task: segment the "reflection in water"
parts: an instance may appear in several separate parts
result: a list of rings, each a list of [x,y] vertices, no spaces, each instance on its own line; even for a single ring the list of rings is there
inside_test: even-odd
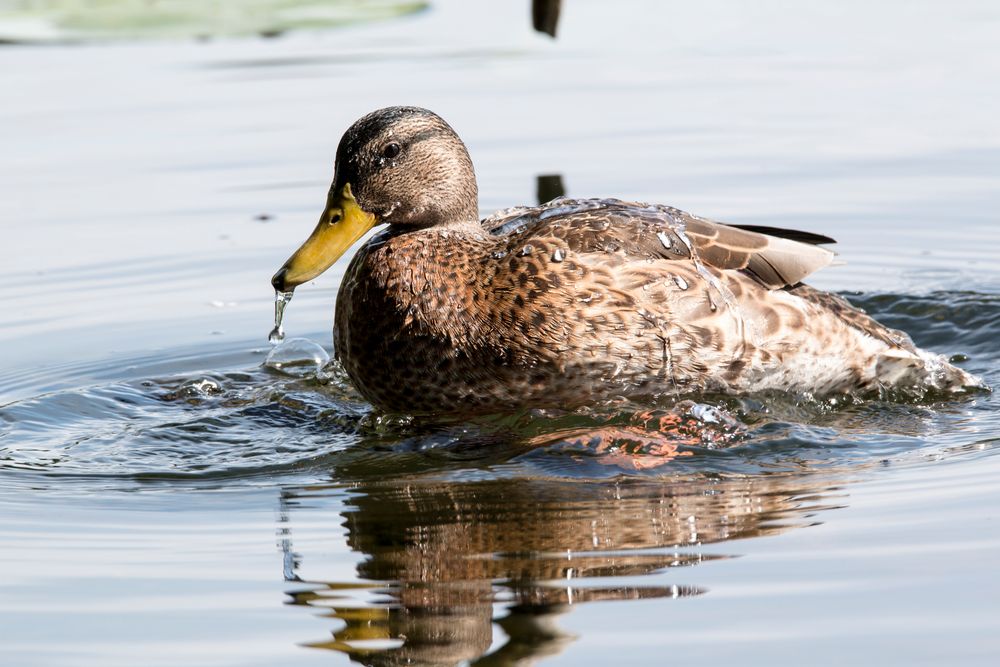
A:
[[[555,620],[578,603],[685,597],[706,593],[705,588],[673,581],[692,577],[690,570],[676,576],[673,569],[731,557],[702,551],[702,545],[783,532],[791,527],[810,525],[809,514],[828,507],[832,480],[790,475],[762,475],[733,479],[706,475],[649,480],[590,481],[529,479],[450,482],[413,478],[365,482],[354,488],[341,511],[349,548],[364,556],[356,575],[370,584],[300,579],[301,560],[310,556],[294,552],[295,517],[323,506],[324,496],[344,493],[339,487],[293,487],[283,490],[281,518],[287,580],[310,584],[290,592],[291,604],[319,608],[342,623],[329,640],[309,642],[309,646],[346,652],[354,660],[370,665],[451,665],[463,660],[479,664],[514,664],[559,652],[575,638],[559,628]],[[507,637],[503,645],[486,655],[492,644],[495,605],[500,613],[494,622]]]

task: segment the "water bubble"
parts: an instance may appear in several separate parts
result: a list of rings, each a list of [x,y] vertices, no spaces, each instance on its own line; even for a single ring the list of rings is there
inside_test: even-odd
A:
[[[329,354],[318,344],[308,338],[291,338],[273,348],[264,363],[265,366],[272,369],[291,376],[303,377],[311,375],[318,375],[320,371],[330,360]]]
[[[533,249],[533,247],[531,244],[527,244],[522,248],[520,252],[520,256],[526,256],[532,253]]]
[[[507,256],[507,252],[502,250],[497,250],[499,251],[494,251],[491,255],[492,259],[498,260],[502,259]]]
[[[686,280],[682,277],[676,274],[673,279],[678,288],[682,290],[687,290],[689,286]]]
[[[552,262],[562,262],[564,258],[564,254],[561,248],[557,248],[552,252],[551,259]]]
[[[189,380],[180,385],[174,394],[179,397],[190,398],[204,398],[221,393],[222,389],[220,385],[216,380],[206,377],[202,377]]]

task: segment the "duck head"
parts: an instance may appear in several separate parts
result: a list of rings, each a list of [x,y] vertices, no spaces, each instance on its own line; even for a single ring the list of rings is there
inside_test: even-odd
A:
[[[478,220],[477,185],[473,166],[466,147],[451,127],[433,112],[417,107],[389,107],[370,113],[354,123],[343,136],[337,149],[334,179],[329,192],[326,206],[314,231],[273,277],[272,284],[277,291],[286,292],[324,272],[371,228],[383,223],[406,228],[423,228],[451,221]]]

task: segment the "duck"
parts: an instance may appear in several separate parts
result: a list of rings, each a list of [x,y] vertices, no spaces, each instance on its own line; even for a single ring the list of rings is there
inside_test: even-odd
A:
[[[723,224],[664,205],[608,199],[559,199],[537,206],[516,206],[480,218],[476,174],[466,145],[442,117],[418,106],[394,106],[373,111],[354,122],[339,141],[327,203],[313,232],[272,277],[272,287],[289,298],[296,287],[317,277],[374,228],[384,227],[361,244],[347,268],[337,293],[333,335],[335,356],[360,394],[380,411],[419,414],[497,413],[536,408],[570,409],[629,401],[636,403],[682,395],[790,392],[819,397],[921,387],[953,393],[985,385],[941,356],[918,348],[906,334],[883,325],[838,295],[814,288],[801,281],[833,261],[832,238],[819,234],[764,226]]]

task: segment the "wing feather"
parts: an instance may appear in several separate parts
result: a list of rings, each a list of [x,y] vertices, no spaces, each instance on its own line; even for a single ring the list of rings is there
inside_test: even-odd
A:
[[[827,237],[791,230],[757,227],[783,234],[779,236],[716,222],[683,214],[686,233],[699,257],[704,263],[720,269],[744,270],[771,289],[777,289],[797,284],[814,272],[829,265],[836,255],[833,251],[820,247],[815,243],[833,241]],[[808,243],[798,239],[811,239]]]
[[[492,235],[511,236],[511,243],[525,244],[532,236],[557,238],[572,251],[587,253],[610,253],[608,261],[624,262],[627,257],[690,260],[693,253],[704,265],[723,270],[743,271],[771,290],[795,286],[812,273],[831,264],[836,253],[817,245],[835,242],[828,237],[813,233],[755,225],[734,226],[691,215],[673,207],[647,205],[613,200],[579,200],[559,199],[540,207],[512,209],[493,215],[483,222]]]

